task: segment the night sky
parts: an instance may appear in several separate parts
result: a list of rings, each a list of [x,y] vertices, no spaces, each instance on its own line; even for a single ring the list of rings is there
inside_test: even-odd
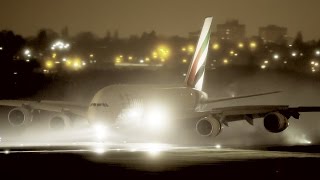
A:
[[[298,31],[302,31],[305,40],[316,39],[320,39],[320,1],[317,0],[219,0],[113,0],[0,0],[0,29],[11,29],[18,33],[26,36],[35,35],[40,28],[52,28],[59,33],[63,27],[68,26],[70,34],[72,35],[81,31],[92,31],[101,37],[105,35],[107,30],[113,31],[119,30],[120,37],[126,37],[131,34],[140,34],[144,31],[154,30],[161,35],[174,35],[187,36],[188,32],[200,29],[204,16],[214,16],[214,29],[217,23],[222,23],[229,19],[239,19],[240,23],[247,25],[247,36],[256,35],[258,32],[258,27],[273,24],[288,27],[289,35],[294,37]]]

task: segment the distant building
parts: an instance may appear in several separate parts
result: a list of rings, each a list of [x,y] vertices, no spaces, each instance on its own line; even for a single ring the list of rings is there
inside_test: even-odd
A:
[[[287,28],[283,27],[281,27],[274,25],[269,25],[265,27],[260,27],[259,30],[259,36],[261,37],[264,42],[270,42],[279,44],[285,42],[287,39]]]
[[[245,38],[245,25],[241,24],[240,25],[238,20],[229,20],[225,22],[227,23],[221,24],[217,24],[217,30],[215,34],[214,32],[214,36],[213,38],[217,40],[226,40],[237,43],[243,41]]]

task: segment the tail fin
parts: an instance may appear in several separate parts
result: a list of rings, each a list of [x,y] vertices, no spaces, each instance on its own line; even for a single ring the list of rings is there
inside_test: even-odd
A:
[[[187,75],[185,81],[187,87],[190,87],[200,91],[202,90],[203,83],[204,79],[205,65],[207,56],[211,32],[210,27],[211,27],[212,17],[207,17],[204,22],[204,23],[198,42],[193,59],[189,67]]]

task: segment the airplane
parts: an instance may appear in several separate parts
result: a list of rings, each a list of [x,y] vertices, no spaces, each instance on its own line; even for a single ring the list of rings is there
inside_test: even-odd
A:
[[[209,137],[214,137],[220,134],[223,125],[228,126],[229,122],[240,121],[246,121],[253,126],[254,119],[263,118],[264,127],[270,132],[277,133],[284,131],[289,125],[289,117],[299,119],[300,112],[320,112],[320,107],[290,107],[287,105],[267,105],[235,106],[216,108],[205,110],[208,104],[231,100],[278,93],[279,91],[270,92],[234,97],[230,97],[218,99],[209,99],[207,93],[202,90],[205,76],[205,67],[211,33],[211,29],[212,17],[206,17],[198,41],[194,55],[185,78],[184,86],[139,85],[128,84],[114,85],[107,86],[98,91],[94,96],[88,105],[80,105],[72,102],[54,101],[34,101],[12,100],[0,100],[0,105],[13,107],[8,114],[8,120],[11,125],[16,128],[27,127],[31,125],[36,111],[48,111],[53,113],[48,122],[49,129],[68,129],[74,124],[76,117],[84,117],[92,127],[96,127],[97,131],[106,131],[100,127],[107,127],[115,130],[123,128],[131,128],[140,131],[139,129],[147,129],[153,126],[155,131],[161,127],[164,121],[168,124],[177,122],[182,123],[191,123],[192,127],[200,136]]]

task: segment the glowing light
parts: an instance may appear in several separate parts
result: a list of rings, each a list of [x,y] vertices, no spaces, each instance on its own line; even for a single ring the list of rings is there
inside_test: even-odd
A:
[[[133,58],[134,57],[130,56],[129,55],[128,60],[132,60]]]
[[[158,58],[158,53],[154,51],[152,54],[152,56],[154,59]]]
[[[95,56],[92,54],[90,54],[90,58],[93,58]]]
[[[26,59],[26,62],[30,62],[30,60],[28,59]]]
[[[320,54],[320,50],[316,50],[315,53],[318,57]]]
[[[131,152],[136,152],[136,149],[135,148],[131,148],[130,151]]]
[[[193,53],[194,51],[194,46],[193,45],[189,45],[188,48],[188,52]]]
[[[144,63],[144,60],[142,59],[138,62],[143,63]]]
[[[25,55],[29,55],[30,54],[30,50],[28,49],[27,48],[24,52]]]
[[[317,66],[320,64],[317,62],[315,62],[314,65]]]
[[[215,145],[216,150],[217,149],[221,149],[221,145],[220,144],[216,144],[218,145]]]
[[[148,110],[146,113],[146,117],[145,121],[147,126],[151,129],[156,130],[160,130],[164,128],[166,124],[166,122],[169,116],[168,117],[168,113],[167,109],[162,106],[156,105],[158,106],[154,106],[149,109]]]
[[[80,62],[78,61],[74,61],[73,64],[74,69],[75,68],[79,68],[80,66]]]
[[[53,53],[52,56],[52,58],[56,58],[57,54],[55,53]]]
[[[181,49],[184,53],[186,50],[186,48],[184,47]]]
[[[311,65],[314,65],[316,63],[313,61],[311,61]]]
[[[266,60],[265,59],[264,64],[268,64],[269,62],[270,61]]]
[[[279,55],[278,54],[274,54],[273,57],[273,59],[278,60],[279,59]]]
[[[69,60],[65,60],[67,61],[65,62],[67,67],[71,66],[72,64],[73,63]]]
[[[45,65],[46,67],[46,68],[50,69],[53,68],[53,62],[50,60],[48,60]]]
[[[266,67],[266,65],[261,65],[261,69],[265,69]]]
[[[228,64],[229,62],[229,60],[228,59],[224,59],[223,62],[224,64]]]
[[[232,49],[229,53],[230,53],[231,56],[232,54],[233,56],[234,52]]]
[[[257,46],[256,42],[250,42],[249,46],[250,46],[251,49],[255,49]]]
[[[4,154],[9,154],[10,152],[10,150],[6,150],[5,149]]]
[[[0,47],[0,50],[3,50],[3,47]]]
[[[106,152],[106,150],[102,147],[96,147],[94,150],[94,152],[98,154],[102,154]]]
[[[68,60],[65,58],[62,59],[63,63],[64,62]]]
[[[160,45],[157,49],[156,51],[157,53],[156,57],[157,56],[158,56],[162,59],[164,59],[164,60],[168,58],[170,54],[170,51],[168,47],[164,45]],[[193,46],[189,46],[188,48],[188,52],[189,51],[193,49]]]
[[[155,143],[148,143],[150,144],[146,144],[146,148],[145,149],[148,153],[149,154],[152,156],[156,156],[160,154],[162,151],[166,150],[167,147],[163,144]]]
[[[240,42],[239,44],[238,42],[238,48],[242,49],[244,46],[244,44]]]
[[[119,57],[117,57],[115,61],[117,63],[121,63],[121,58]]]
[[[150,60],[149,56],[148,58],[147,56],[145,59],[146,62],[149,62]]]
[[[297,55],[297,53],[296,52],[292,52],[291,55],[292,57],[296,57]]]
[[[132,108],[131,108],[128,110],[127,117],[129,120],[141,118],[143,114],[143,109],[138,107],[134,107]]]
[[[285,61],[282,63],[287,64],[287,61]]]
[[[97,124],[93,126],[94,134],[95,132],[95,137],[99,140],[104,139],[106,137],[107,133],[107,128],[104,126],[100,124]]]
[[[187,61],[188,60],[184,59],[183,58],[182,63],[187,63]]]
[[[214,50],[218,50],[220,47],[221,46],[217,43],[214,43],[212,46],[212,47]]]
[[[66,43],[62,41],[57,41],[51,46],[51,50],[59,49],[60,50],[64,50],[69,48],[70,46],[70,44],[68,43]]]

